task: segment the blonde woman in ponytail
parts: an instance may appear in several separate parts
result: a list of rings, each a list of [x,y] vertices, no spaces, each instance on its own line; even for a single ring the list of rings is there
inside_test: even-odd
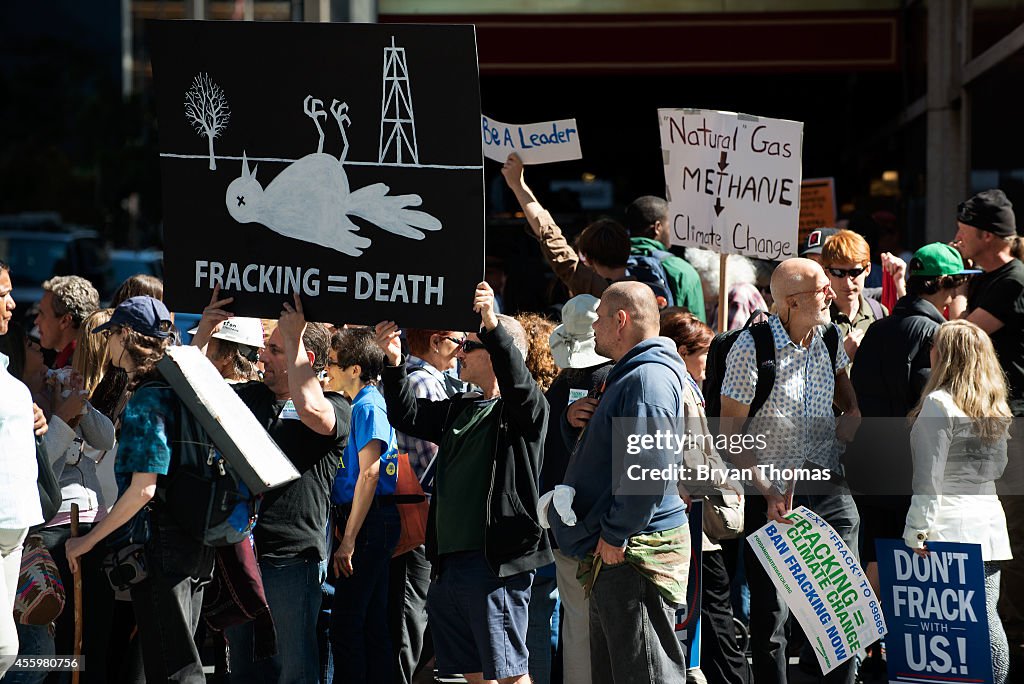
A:
[[[996,493],[995,480],[1001,476],[1007,464],[1007,439],[1011,418],[1004,375],[988,335],[977,326],[963,319],[942,324],[932,339],[931,375],[918,405],[909,413],[913,424],[911,436],[914,469],[912,502],[907,517],[903,540],[920,555],[928,556],[928,542],[939,541],[980,544],[985,568],[985,587],[996,684],[1006,681],[1009,663],[1007,639],[996,609],[999,593],[1000,562],[1012,558],[1003,508]]]

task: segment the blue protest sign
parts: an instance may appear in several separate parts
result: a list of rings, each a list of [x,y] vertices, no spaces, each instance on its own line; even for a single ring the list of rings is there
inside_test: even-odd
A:
[[[882,598],[889,634],[885,641],[889,682],[935,683],[946,682],[985,684],[993,683],[993,675],[984,588],[984,572],[980,545],[945,542],[928,542],[928,558],[918,556],[900,540],[878,539],[876,545]]]

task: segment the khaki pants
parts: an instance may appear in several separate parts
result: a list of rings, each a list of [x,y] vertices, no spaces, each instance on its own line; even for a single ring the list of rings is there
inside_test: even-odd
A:
[[[557,549],[553,549],[556,566],[556,579],[563,612],[561,632],[564,684],[591,684],[589,606],[582,586],[576,578],[579,562],[563,554]]]

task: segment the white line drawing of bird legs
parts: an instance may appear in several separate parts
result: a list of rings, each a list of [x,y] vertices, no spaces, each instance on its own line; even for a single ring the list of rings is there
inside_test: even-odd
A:
[[[319,141],[317,150],[318,154],[323,152],[324,138],[324,132],[318,120],[319,117],[323,117],[326,122],[327,113],[322,109],[323,105],[323,101],[315,98],[310,94],[304,99],[303,107],[305,114],[312,119],[319,135]]]
[[[228,213],[239,223],[259,223],[284,236],[327,247],[350,256],[359,256],[372,243],[369,238],[357,234],[361,228],[348,217],[357,216],[382,229],[397,235],[417,240],[425,239],[425,231],[436,231],[442,228],[441,222],[430,214],[413,208],[423,204],[419,194],[388,196],[389,188],[386,184],[376,183],[351,191],[343,165],[348,149],[346,125],[350,123],[347,104],[334,100],[330,108],[342,134],[344,149],[339,160],[323,152],[323,132],[319,118],[327,119],[320,100],[308,95],[303,104],[304,112],[313,120],[320,137],[317,151],[292,162],[264,188],[256,179],[257,168],[250,169],[244,152],[241,176],[229,184],[225,197]]]
[[[346,125],[350,126],[352,122],[347,113],[348,109],[347,103],[333,99],[330,108],[331,114],[333,115],[338,125],[341,134],[343,145],[342,152],[338,160],[344,162],[347,156],[349,145],[346,129]]]

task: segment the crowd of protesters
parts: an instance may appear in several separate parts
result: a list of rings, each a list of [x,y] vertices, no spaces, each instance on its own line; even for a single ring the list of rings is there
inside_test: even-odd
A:
[[[950,219],[950,243],[925,244],[909,260],[887,253],[872,256],[866,238],[848,229],[822,228],[805,238],[798,257],[773,266],[768,289],[753,262],[734,256],[721,293],[718,254],[671,249],[667,202],[641,197],[626,210],[624,225],[606,218],[586,227],[573,247],[524,181],[522,164],[513,154],[502,171],[552,269],[570,292],[557,321],[533,313],[505,316],[486,280],[472,296],[480,327],[468,331],[407,329],[389,320],[368,327],[307,321],[297,294],[273,321],[234,316],[232,297],[215,290],[191,339],[296,469],[298,478],[262,496],[251,534],[233,546],[210,546],[187,530],[165,491],[181,466],[181,448],[194,420],[158,367],[179,340],[158,279],[136,275],[102,309],[96,288],[79,276],[46,280],[36,316],[15,324],[10,268],[0,261],[0,674],[5,682],[60,682],[63,674],[10,669],[16,658],[75,654],[75,621],[85,619],[83,682],[205,681],[203,653],[214,652],[215,674],[233,682],[414,682],[440,675],[506,683],[673,682],[786,683],[799,640],[786,604],[742,536],[802,504],[821,515],[858,554],[875,589],[880,589],[874,540],[895,537],[923,556],[935,540],[981,544],[995,682],[1007,682],[1012,652],[1024,643],[1022,456],[1008,443],[1013,417],[1024,415],[1024,279],[1012,206],[998,189],[974,195]],[[777,420],[790,421],[755,453],[685,452],[686,465],[747,468],[753,488],[723,478],[625,490],[615,436],[623,421],[640,432],[683,418],[690,432],[737,434]],[[675,632],[693,561],[703,563],[701,668],[693,669]],[[800,664],[828,683],[885,677],[875,645],[825,676],[805,653]],[[765,475],[762,465],[829,473],[825,487]],[[704,500],[702,537],[691,540],[688,519],[696,500]],[[721,348],[712,328],[722,307],[731,346]],[[734,617],[750,626],[750,659],[736,639]],[[749,592],[749,609],[733,602],[731,588],[743,584]],[[74,575],[83,583],[82,606],[74,606]],[[866,287],[875,262],[882,287]],[[224,595],[238,616],[223,619]],[[60,493],[47,498],[46,473]]]

